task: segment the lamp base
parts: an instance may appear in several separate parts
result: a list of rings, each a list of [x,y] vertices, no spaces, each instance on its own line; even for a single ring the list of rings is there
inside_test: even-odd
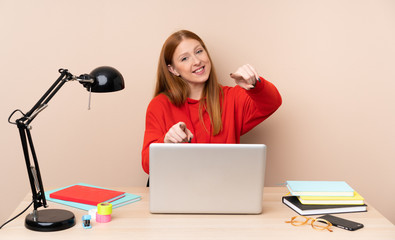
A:
[[[25,227],[31,230],[38,231],[46,232],[57,231],[67,229],[73,227],[75,224],[75,218],[73,213],[69,211],[60,209],[46,209],[42,210],[37,210],[35,215],[34,213],[27,214],[25,221]]]

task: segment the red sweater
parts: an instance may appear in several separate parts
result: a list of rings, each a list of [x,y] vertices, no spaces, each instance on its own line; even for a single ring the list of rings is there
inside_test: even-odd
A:
[[[222,109],[222,129],[217,135],[213,136],[209,117],[207,112],[203,109],[203,118],[206,128],[204,127],[199,118],[199,100],[188,99],[182,106],[177,107],[170,102],[167,96],[161,94],[152,99],[147,109],[146,116],[146,125],[142,153],[142,165],[145,172],[149,174],[149,145],[152,143],[163,143],[167,131],[175,124],[181,121],[185,123],[187,128],[193,133],[192,143],[240,143],[240,136],[246,133],[263,121],[278,109],[282,102],[281,96],[273,84],[261,78],[261,82],[257,81],[255,88],[248,91],[238,86],[232,87],[222,86],[224,99],[221,105]]]

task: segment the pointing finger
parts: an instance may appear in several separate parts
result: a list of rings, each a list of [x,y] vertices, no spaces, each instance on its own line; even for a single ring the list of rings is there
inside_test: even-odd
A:
[[[260,79],[259,75],[255,69],[254,67],[253,67],[249,64],[245,65],[248,67],[251,72],[255,77],[256,80],[260,81]]]

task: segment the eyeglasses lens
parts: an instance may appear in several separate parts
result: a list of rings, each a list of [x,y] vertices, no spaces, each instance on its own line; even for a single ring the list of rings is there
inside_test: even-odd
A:
[[[309,219],[303,216],[295,216],[297,217],[293,217],[291,221],[291,224],[295,226],[298,226],[303,225],[307,223]]]
[[[312,223],[312,227],[318,230],[323,230],[328,228],[329,226],[328,222],[327,222],[320,220],[316,220]]]

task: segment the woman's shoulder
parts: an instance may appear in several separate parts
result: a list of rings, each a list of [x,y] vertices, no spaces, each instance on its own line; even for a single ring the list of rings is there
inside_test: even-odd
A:
[[[150,102],[148,106],[149,110],[150,108],[154,108],[163,107],[171,104],[170,100],[169,99],[165,94],[161,93],[153,98]]]
[[[168,97],[163,93],[160,94],[154,97],[151,101],[152,102],[170,102]]]

